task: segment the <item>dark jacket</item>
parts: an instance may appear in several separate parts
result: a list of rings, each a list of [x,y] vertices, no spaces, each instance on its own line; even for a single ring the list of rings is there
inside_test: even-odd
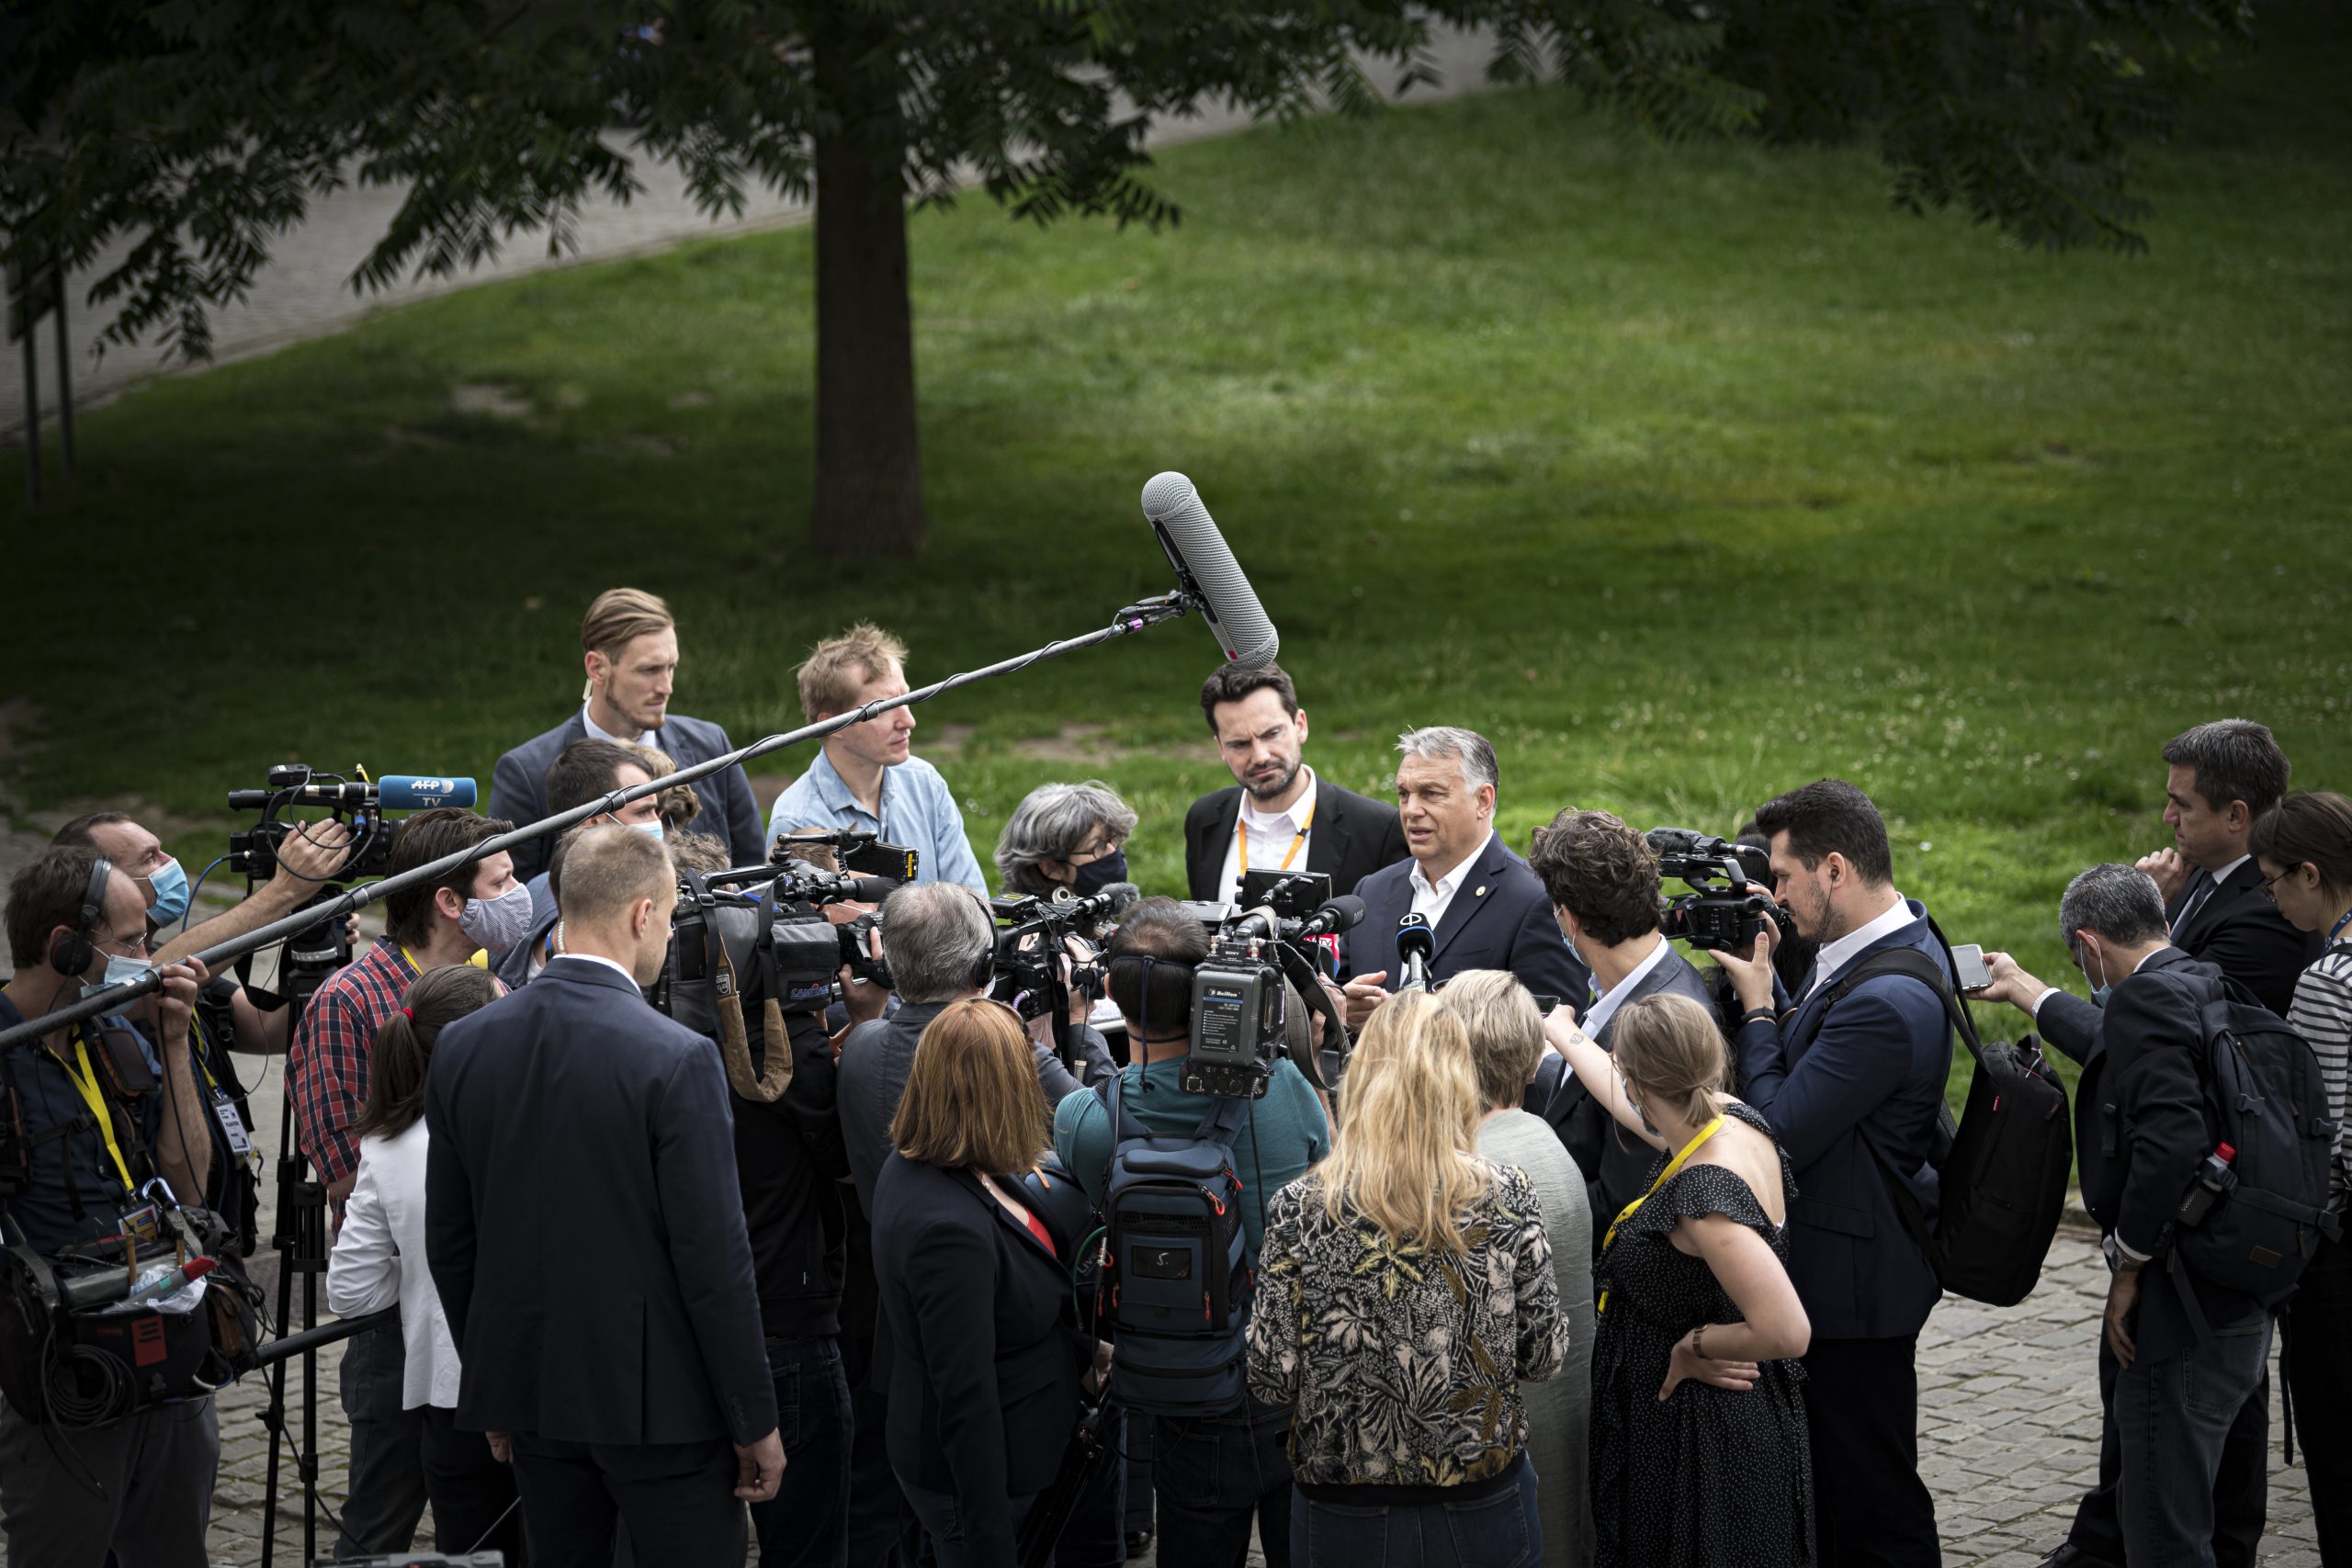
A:
[[[2220,968],[2170,946],[2151,955],[2135,973],[2115,981],[2098,1025],[2101,1087],[2082,1100],[2078,1125],[2099,1157],[2084,1163],[2085,1204],[2100,1224],[2137,1253],[2150,1256],[2220,1131],[2202,1086],[2200,1009],[2233,991]],[[2154,1262],[2144,1270],[2133,1336],[2140,1356],[2156,1359],[2187,1347],[2196,1336],[2179,1294],[2181,1278]],[[2216,1328],[2260,1318],[2260,1302],[2197,1279],[2194,1287],[2209,1325]]]
[[[586,737],[583,714],[575,710],[566,722],[503,753],[495,765],[491,809],[519,828],[548,817],[545,779],[548,771],[566,746]],[[731,865],[756,864],[766,860],[766,847],[753,795],[743,769],[737,764],[693,783],[704,809],[687,829],[726,840]],[[735,750],[725,730],[718,724],[672,713],[656,735],[658,746],[683,768]],[[527,882],[546,870],[558,834],[518,844],[512,852],[515,879]]]
[[[974,1176],[910,1161],[893,1152],[876,1186],[873,1234],[875,1269],[891,1346],[886,1442],[892,1469],[904,1483],[954,1495],[975,1563],[1007,1568],[1014,1562],[1014,1529],[1008,1498],[1040,1490],[1052,1482],[1078,1420],[1080,1382],[1092,1348],[1072,1324],[1068,1267],[989,1194]]]
[[[2173,944],[2190,957],[2209,963],[2246,989],[2265,1008],[2283,1018],[2291,1005],[2296,986],[2303,970],[2319,958],[2324,944],[2322,932],[2297,931],[2262,893],[2259,863],[2249,856],[2172,931]],[[2194,873],[2167,908],[2167,919],[2175,920],[2212,881],[2202,870]]]
[[[803,1010],[784,1014],[795,1062],[792,1079],[781,1097],[771,1103],[747,1100],[730,1092],[736,1165],[752,1248],[763,1331],[770,1339],[797,1339],[838,1335],[845,1264],[844,1205],[851,1201],[842,1179],[849,1174],[836,1104],[837,1066],[821,1017]],[[753,1032],[751,1053],[755,1071],[764,1063],[765,1043]]]
[[[1546,1052],[1522,1100],[1522,1108],[1543,1117],[1554,1129],[1587,1179],[1596,1250],[1610,1224],[1627,1204],[1643,1194],[1657,1152],[1623,1126],[1589,1092],[1556,1052]],[[1657,964],[1637,983],[1619,1005],[1655,995],[1682,995],[1715,1015],[1714,997],[1700,971],[1671,947]],[[1593,1039],[1605,1049],[1610,1049],[1617,1015],[1613,1010]],[[1585,1010],[1581,998],[1568,999],[1580,1014]]]
[[[889,1131],[909,1077],[915,1050],[923,1031],[949,1003],[906,1003],[888,1016],[862,1023],[844,1039],[840,1061],[839,1113],[847,1166],[864,1213],[873,1214],[876,1182],[895,1147]],[[1066,1096],[1116,1071],[1105,1041],[1092,1029],[1082,1026],[1072,1032],[1076,1050],[1086,1072],[1084,1084],[1064,1068],[1051,1047],[1033,1045],[1033,1055],[1048,1116]]]
[[[550,1440],[612,1446],[681,1444],[724,1437],[747,1447],[777,1427],[775,1392],[762,1340],[752,1255],[733,1158],[728,1090],[712,1043],[654,1011],[627,976],[591,959],[559,957],[530,985],[446,1027],[436,1042],[428,1075],[427,1258],[464,1366],[457,1420],[463,1429],[532,1433]]]
[[[1533,994],[1555,996],[1574,1006],[1589,995],[1589,974],[1567,946],[1543,884],[1524,862],[1492,833],[1436,927],[1432,980],[1472,969],[1509,970]],[[1393,993],[1401,976],[1395,942],[1398,919],[1411,909],[1410,859],[1371,874],[1355,889],[1365,907],[1365,918],[1342,939],[1345,971],[1351,975],[1385,974],[1385,987]]]
[[[1881,1161],[1901,1175],[1930,1226],[1937,1213],[1937,1174],[1928,1164],[1951,1062],[1951,1043],[1943,1003],[1925,984],[1909,977],[1883,975],[1862,983],[1823,1016],[1828,987],[1819,987],[1777,1023],[1761,1020],[1744,1025],[1733,1042],[1742,1097],[1763,1111],[1793,1165],[1796,1193],[1789,1208],[1790,1274],[1818,1339],[1898,1337],[1917,1334],[1940,1294],[1935,1273],[1899,1212]],[[1915,947],[1943,962],[1922,906],[1913,900],[1912,921],[1854,956],[1853,965],[1896,945]],[[1817,1016],[1823,1021],[1808,1043],[1792,1054],[1787,1043],[1802,1040]]]
[[[1304,871],[1329,874],[1334,895],[1353,893],[1371,873],[1406,859],[1408,853],[1396,807],[1343,789],[1317,773],[1316,814],[1310,829]],[[1184,827],[1187,878],[1192,899],[1231,903],[1236,889],[1216,887],[1238,822],[1243,791],[1237,785],[1216,791],[1194,801],[1187,812]],[[1279,849],[1266,863],[1279,864]]]

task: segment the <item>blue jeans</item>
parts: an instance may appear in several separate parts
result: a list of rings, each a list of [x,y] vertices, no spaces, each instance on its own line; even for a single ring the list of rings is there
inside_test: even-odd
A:
[[[1240,1568],[1246,1560],[1253,1519],[1270,1568],[1288,1568],[1294,1509],[1286,1441],[1292,1417],[1289,1409],[1250,1404],[1227,1415],[1193,1418],[1159,1416],[1153,1419],[1152,1467],[1159,1521],[1157,1561],[1180,1568]]]
[[[922,1526],[938,1568],[977,1568],[979,1559],[964,1535],[958,1503],[956,1494],[932,1491],[901,1481],[900,1487],[910,1506]],[[1040,1495],[1037,1492],[1013,1495],[1007,1501],[1015,1538],[1022,1523]]]
[[[2272,1322],[2267,1317],[2214,1330],[2209,1339],[2153,1361],[2143,1358],[2120,1370],[2115,1382],[2114,1411],[2121,1463],[2117,1508],[2127,1560],[2134,1568],[2209,1568],[2216,1562],[2214,1493],[2226,1439],[2250,1401],[2264,1395]]]
[[[1293,1506],[1291,1524],[1291,1560],[1297,1568],[1525,1568],[1542,1562],[1543,1534],[1537,1502],[1537,1480],[1524,1453],[1516,1461],[1502,1489],[1472,1502],[1359,1506],[1329,1504],[1300,1496]]]
[[[782,1568],[845,1568],[849,1561],[848,1518],[851,1492],[851,1415],[849,1392],[837,1341],[830,1337],[767,1341],[766,1350],[777,1403],[779,1432],[788,1460],[775,1497],[751,1509],[763,1564]]]

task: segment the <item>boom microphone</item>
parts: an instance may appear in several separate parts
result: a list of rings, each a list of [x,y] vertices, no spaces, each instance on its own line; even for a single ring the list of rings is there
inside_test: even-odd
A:
[[[1272,663],[1279,650],[1279,637],[1190,479],[1182,473],[1168,470],[1154,477],[1142,490],[1141,505],[1184,589],[1204,602],[1204,615],[1231,665],[1253,668]]]
[[[1400,961],[1399,991],[1426,989],[1429,982],[1428,970],[1434,958],[1434,935],[1425,916],[1409,911],[1399,919],[1396,940]]]

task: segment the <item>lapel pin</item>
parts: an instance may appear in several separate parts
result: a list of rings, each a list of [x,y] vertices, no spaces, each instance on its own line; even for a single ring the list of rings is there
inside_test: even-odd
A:
[[[1474,897],[1483,897],[1486,894],[1487,890],[1485,886],[1480,886],[1474,890]]]

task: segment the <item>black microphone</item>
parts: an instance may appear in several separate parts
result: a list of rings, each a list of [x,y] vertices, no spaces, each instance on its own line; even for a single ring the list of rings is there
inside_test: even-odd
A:
[[[1425,916],[1409,911],[1399,919],[1396,940],[1400,962],[1399,991],[1426,989],[1429,982],[1428,968],[1434,959],[1434,934]]]
[[[1299,940],[1343,933],[1359,924],[1364,919],[1365,909],[1361,899],[1353,895],[1339,895],[1324,903],[1304,920],[1295,934]]]
[[[1154,477],[1142,490],[1141,505],[1183,587],[1204,603],[1204,615],[1230,664],[1252,668],[1272,663],[1279,650],[1279,637],[1190,479],[1182,473],[1168,470]]]

